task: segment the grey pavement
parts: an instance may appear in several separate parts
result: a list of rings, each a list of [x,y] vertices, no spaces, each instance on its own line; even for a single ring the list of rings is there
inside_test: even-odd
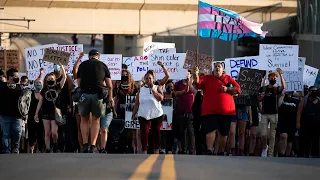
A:
[[[171,179],[192,180],[204,180],[208,179],[213,180],[281,180],[318,180],[320,177],[320,159],[283,158],[238,157],[197,156],[183,155],[174,155],[174,167],[170,170],[166,169],[161,172],[162,166],[165,161],[165,155],[160,155],[154,164],[149,162],[145,167],[145,171],[140,172],[140,178],[132,178],[132,176],[143,162],[150,156],[147,155],[117,154],[20,154],[18,155],[12,154],[10,155],[0,155],[0,179],[6,180],[25,179],[37,180],[60,179],[71,180],[102,179],[106,180],[113,179],[148,179],[160,179],[162,173],[172,174],[173,169],[175,175],[168,178],[161,178],[169,180]],[[148,173],[146,166],[150,166],[152,170]]]

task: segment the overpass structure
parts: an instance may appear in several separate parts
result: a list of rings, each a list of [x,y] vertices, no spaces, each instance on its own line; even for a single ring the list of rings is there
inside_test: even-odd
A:
[[[185,26],[196,23],[197,19],[197,0],[0,0],[0,7],[4,8],[0,13],[0,32],[31,33],[54,33],[101,34],[142,35],[151,34]],[[248,16],[248,19],[259,22],[283,18],[296,13],[297,4],[297,0],[206,0],[208,3],[238,12],[249,11],[243,16]],[[277,7],[265,10],[263,7],[269,6],[278,3],[282,3],[281,8]],[[31,21],[28,29],[28,19],[36,21]],[[260,12],[263,14],[254,15],[255,12]],[[256,10],[251,12],[252,8]]]

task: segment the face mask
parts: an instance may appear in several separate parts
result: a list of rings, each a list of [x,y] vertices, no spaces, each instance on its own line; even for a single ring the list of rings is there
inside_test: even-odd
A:
[[[18,77],[14,77],[13,79],[14,83],[19,83],[19,78]]]
[[[166,91],[169,93],[171,93],[173,89],[172,87],[168,87],[167,89],[166,87]]]
[[[318,96],[318,92],[316,91],[311,91],[311,94],[310,92],[311,97],[315,98],[316,97]]]
[[[34,86],[37,91],[40,91],[42,89],[42,85],[41,84],[37,84]]]
[[[121,81],[128,81],[128,76],[121,76]]]
[[[58,65],[54,65],[53,67],[55,72],[61,71],[60,70],[60,66]]]
[[[55,81],[51,80],[50,80],[46,82],[48,83],[47,84],[50,86],[54,85]]]
[[[269,79],[269,83],[272,85],[275,85],[276,84],[276,80],[275,79],[271,79],[270,81]]]

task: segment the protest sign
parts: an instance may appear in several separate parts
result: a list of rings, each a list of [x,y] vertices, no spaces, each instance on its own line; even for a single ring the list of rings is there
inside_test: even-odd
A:
[[[120,54],[101,54],[100,56],[100,60],[108,66],[110,73],[112,81],[113,80],[121,80],[121,76],[122,62],[122,55]]]
[[[122,63],[127,65],[129,70],[131,71],[132,65],[132,61],[133,63],[132,57],[123,57],[122,62]]]
[[[5,70],[6,65],[5,64],[5,55],[4,50],[0,50],[0,69]]]
[[[148,56],[135,56],[131,58],[133,59],[132,66],[132,74],[134,75],[133,78],[135,81],[139,81],[143,79],[144,75],[146,74],[149,69],[149,63]]]
[[[255,69],[241,67],[240,70],[238,81],[238,83],[240,86],[242,95],[249,95],[256,94],[259,92],[263,78],[265,77],[266,71]]]
[[[234,99],[235,105],[243,105],[250,106],[252,104],[251,101],[251,96],[247,95],[237,95],[239,96],[234,96]]]
[[[318,74],[319,69],[306,65],[304,67],[303,80],[303,84],[309,87],[314,85]]]
[[[187,50],[186,56],[185,60],[184,65],[183,67],[186,69],[193,70],[195,66],[198,66],[199,68],[199,72],[202,72],[207,74],[211,74],[212,70],[212,63],[214,59],[212,56],[210,56],[203,54],[199,54],[198,57],[198,63],[197,60],[197,53],[189,50]]]
[[[7,70],[11,68],[14,68],[18,70],[20,69],[20,65],[21,57],[19,50],[5,50],[5,55]]]
[[[175,44],[173,43],[169,43],[153,42],[144,42],[143,52],[143,56],[147,56],[151,53],[152,53],[153,50],[160,49],[171,48],[175,48]]]
[[[259,56],[247,56],[249,57],[245,57],[229,58],[225,59],[225,68],[226,74],[230,75],[232,78],[237,79],[238,73],[239,75],[240,69],[241,67],[257,69],[260,69],[260,61]]]
[[[167,48],[163,49],[159,49],[153,50],[151,54],[158,54],[156,53],[163,54],[172,54],[176,53],[176,48]]]
[[[139,129],[140,127],[139,121],[138,120],[134,120],[133,122],[132,118],[132,114],[134,106],[136,100],[136,96],[131,96],[127,95],[126,97],[126,101],[125,116],[125,128],[132,129]]]
[[[67,66],[69,62],[70,54],[69,52],[61,51],[48,48],[46,48],[44,53],[43,60],[44,61],[51,62],[55,64],[59,64],[60,63],[65,66]]]
[[[56,44],[50,44],[48,45],[38,46],[26,48],[24,50],[26,61],[26,68],[28,73],[28,77],[30,80],[34,80],[39,76],[40,72],[40,68],[44,68],[44,76],[48,73],[53,72],[53,63],[44,61],[43,62],[44,50],[46,48],[56,49],[58,45]]]
[[[65,69],[67,73],[68,74],[72,74],[73,67],[76,61],[80,55],[83,51],[83,44],[75,44],[71,45],[57,45],[59,46],[55,49],[60,51],[69,52],[70,54],[69,62]],[[86,56],[87,58],[89,57],[87,56]]]
[[[285,79],[286,85],[286,92],[303,91],[304,88],[303,83],[303,77],[304,69],[306,58],[302,57],[299,57],[298,60],[298,70],[296,71],[283,71],[284,81]],[[278,86],[282,85],[281,84],[281,80],[282,79],[278,78],[277,83]]]
[[[172,126],[173,112],[173,99],[165,99],[162,101],[161,102],[163,110],[163,114],[164,118],[163,118],[161,130],[172,130]]]
[[[262,62],[266,62],[267,64],[266,66],[262,66],[263,70],[275,70],[278,68],[280,68],[285,71],[297,71],[298,69],[298,54],[299,46],[297,45],[288,45],[268,44],[260,44],[259,54]]]
[[[165,75],[162,68],[156,63],[159,61],[163,62],[163,64],[166,68],[167,70],[170,74],[170,79],[178,80],[185,79],[187,74],[187,70],[183,68],[183,64],[185,59],[186,54],[184,53],[167,54],[153,53],[155,54],[150,54],[148,58],[149,60],[149,69],[155,70],[154,71],[156,75],[156,79],[161,79],[166,76]]]

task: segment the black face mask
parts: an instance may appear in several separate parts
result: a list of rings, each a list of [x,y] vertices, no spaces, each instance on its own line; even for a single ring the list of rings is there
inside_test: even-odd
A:
[[[51,80],[50,80],[46,82],[48,83],[47,84],[50,86],[54,85],[55,81]]]
[[[170,93],[174,90],[173,89],[172,87],[168,87],[167,89],[166,87],[166,92]]]
[[[128,76],[121,76],[121,81],[125,81],[123,82],[128,81]]]
[[[20,78],[17,77],[13,78],[14,83],[19,83],[19,79]]]
[[[310,94],[311,97],[316,98],[318,96],[318,92],[316,91],[311,91]]]
[[[269,83],[272,85],[275,85],[276,84],[276,80],[275,79],[271,79],[270,81],[269,79]]]

